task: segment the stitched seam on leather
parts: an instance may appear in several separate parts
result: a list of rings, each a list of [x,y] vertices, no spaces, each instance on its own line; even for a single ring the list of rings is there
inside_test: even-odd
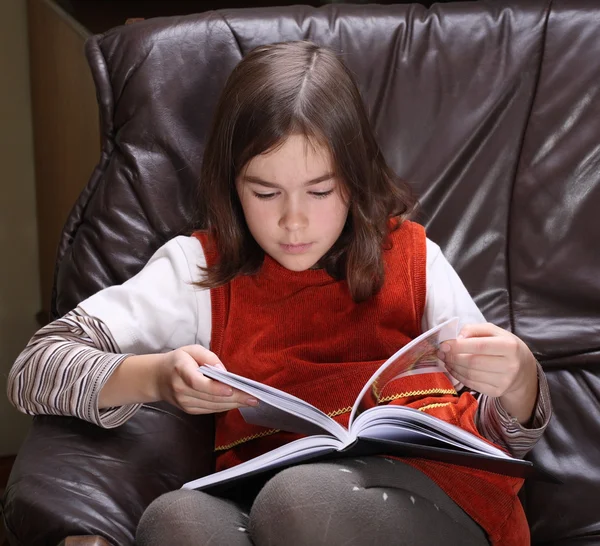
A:
[[[243,58],[244,56],[240,41],[237,35],[227,20],[224,14],[221,14],[221,16],[222,20],[227,27],[231,33],[231,34],[234,39],[240,55],[240,58]]]
[[[544,62],[547,31],[553,0],[549,0],[546,10],[544,23],[541,35],[541,40],[538,71],[533,87],[533,91],[518,149],[518,157],[515,163],[516,165],[513,175],[508,204],[508,209],[506,227],[506,243],[505,248],[506,270],[506,276],[510,330],[511,332],[515,332],[515,324],[510,253],[511,234],[512,232],[511,228],[513,213],[514,196],[517,178],[520,171],[523,149],[528,131],[531,116],[536,100]]]
[[[108,165],[115,149],[113,139],[114,126],[113,122],[115,106],[114,94],[105,56],[100,44],[101,36],[93,36],[85,43],[85,52],[91,71],[96,91],[100,97],[99,108],[101,115],[101,127],[102,145],[100,157],[84,188],[80,193],[69,215],[61,232],[53,272],[53,280],[51,292],[51,306],[50,311],[51,319],[55,320],[61,316],[58,307],[58,292],[57,283],[59,271],[69,248],[72,246],[83,221],[85,214],[90,202],[103,180]],[[72,220],[73,212],[80,208],[76,224]],[[92,62],[91,55],[92,48],[97,53],[96,62]],[[110,93],[106,101],[102,101],[102,92]]]

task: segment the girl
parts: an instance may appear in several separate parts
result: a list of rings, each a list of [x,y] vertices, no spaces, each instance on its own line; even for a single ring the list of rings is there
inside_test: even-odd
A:
[[[215,413],[217,470],[230,467],[293,439],[294,435],[246,424],[237,408],[258,403],[255,399],[202,376],[196,368],[203,363],[223,367],[302,397],[346,425],[352,403],[364,382],[389,355],[422,331],[456,314],[464,321],[459,339],[443,344],[440,356],[449,372],[415,375],[396,382],[391,402],[421,409],[486,438],[517,456],[523,456],[541,436],[551,414],[547,383],[530,350],[517,337],[485,321],[454,271],[421,227],[407,219],[415,208],[410,192],[385,163],[350,73],[331,51],[304,41],[258,47],[234,69],[222,94],[204,156],[200,190],[208,231],[173,239],[157,251],[143,270],[125,284],[104,289],[35,335],[16,362],[10,374],[9,397],[24,412],[73,415],[108,428],[124,423],[142,403],[165,400],[192,414]],[[195,491],[174,491],[159,498],[143,513],[136,539],[141,546],[164,544],[400,544],[521,545],[530,543],[527,523],[517,495],[523,480],[428,460],[387,458],[380,456],[303,465],[284,470],[233,500]]]

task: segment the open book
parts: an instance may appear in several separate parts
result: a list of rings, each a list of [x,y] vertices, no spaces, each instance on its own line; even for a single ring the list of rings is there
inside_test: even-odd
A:
[[[247,423],[307,435],[236,466],[184,484],[183,488],[194,489],[221,488],[232,481],[295,464],[328,457],[357,456],[372,454],[384,454],[428,458],[514,476],[526,477],[538,475],[531,462],[512,458],[503,451],[469,432],[424,412],[400,405],[378,405],[379,395],[391,381],[408,375],[446,371],[436,354],[442,341],[455,338],[458,332],[458,318],[452,318],[419,336],[403,347],[382,364],[367,382],[354,402],[347,429],[311,404],[275,388],[211,366],[202,366],[198,369],[206,376],[252,395],[259,400],[259,406],[239,408]]]

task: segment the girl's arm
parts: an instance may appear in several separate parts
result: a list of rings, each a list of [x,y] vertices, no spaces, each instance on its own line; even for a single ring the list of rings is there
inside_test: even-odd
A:
[[[523,392],[514,391],[507,397],[496,397],[480,393],[476,423],[480,432],[491,441],[507,449],[513,456],[522,457],[533,448],[543,433],[551,417],[552,411],[548,386],[544,372],[525,346],[526,352],[521,353],[530,361],[528,379],[521,385]],[[511,334],[494,326],[484,324],[485,320],[455,271],[445,258],[436,244],[427,239],[427,289],[426,304],[423,320],[424,331],[454,316],[461,318],[461,326],[471,325],[472,328],[485,328],[492,327],[514,338],[524,346],[523,342]],[[454,370],[455,388],[460,389],[464,387],[459,375],[459,371]]]
[[[130,404],[103,410],[99,409],[97,401],[100,390],[114,371],[129,355],[119,353],[114,338],[102,322],[88,315],[80,309],[76,309],[38,331],[17,359],[10,372],[8,380],[8,397],[16,408],[31,415],[41,414],[74,416],[106,428],[116,427],[123,423],[137,411],[139,404]]]
[[[490,323],[464,325],[456,339],[446,341],[441,346],[440,358],[444,361],[449,372],[469,388],[496,398],[504,409],[521,424],[526,426],[531,420],[538,397],[539,385],[539,375],[537,361],[525,343],[513,334]]]
[[[531,450],[545,429],[552,413],[552,409],[547,381],[544,373],[540,365],[536,363],[539,385],[538,394],[534,406],[533,415],[525,427],[506,410],[499,398],[495,398],[484,395],[480,395],[477,416],[477,425],[482,435],[496,444],[507,447],[513,456],[522,458]]]
[[[208,380],[197,372],[198,363],[218,363],[218,357],[205,348],[210,340],[210,297],[208,291],[198,289],[192,284],[205,260],[200,243],[194,238],[177,237],[161,247],[140,272],[122,285],[109,287],[81,303],[80,307],[37,332],[15,363],[9,375],[8,396],[16,407],[25,413],[75,416],[106,428],[118,426],[132,416],[142,403],[160,399],[168,401],[193,414],[242,406],[242,397],[236,391],[226,400],[222,400],[222,385]]]
[[[16,361],[9,375],[8,398],[19,410],[32,415],[41,414],[74,416],[106,428],[119,426],[132,416],[143,403],[165,400],[192,414],[219,412],[256,403],[247,395],[204,377],[197,370],[199,362],[222,366],[217,356],[197,344],[166,353],[139,355],[118,354],[118,347],[104,323],[78,308],[43,328],[35,335]]]
[[[456,340],[450,340],[442,344],[443,359],[449,372],[468,388],[480,393],[477,424],[481,433],[494,442],[506,446],[513,456],[522,457],[533,447],[547,426],[552,413],[549,390],[544,372],[527,347],[518,337],[492,324],[471,324],[462,328],[461,333]]]
[[[199,242],[183,237],[178,237],[161,246],[139,273],[121,285],[112,286],[100,291],[81,303],[78,308],[38,331],[17,359],[9,375],[8,390],[9,397],[15,406],[26,413],[75,416],[107,428],[120,425],[138,410],[140,404],[120,404],[116,407],[100,410],[98,403],[99,392],[112,374],[129,355],[137,353],[164,353],[177,343],[184,345],[197,342],[197,291],[193,288],[188,256],[202,264],[203,254]],[[140,376],[136,381],[145,382],[146,378]],[[198,255],[190,255],[194,250],[199,250]]]
[[[225,368],[216,355],[199,345],[191,345],[163,354],[134,355],[127,358],[117,367],[99,393],[98,406],[104,408],[125,404],[151,402],[161,400],[167,401],[190,414],[202,414],[220,412],[247,406],[257,405],[258,401],[249,395],[206,377],[198,371],[198,365],[207,364]]]

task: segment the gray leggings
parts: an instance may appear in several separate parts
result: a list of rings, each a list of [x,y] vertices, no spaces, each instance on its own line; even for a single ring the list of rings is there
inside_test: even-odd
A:
[[[242,504],[196,491],[180,490],[168,493],[155,500],[144,513],[138,527],[136,541],[137,546],[192,545],[230,546],[361,545],[407,545],[484,546],[489,544],[483,530],[429,478],[417,469],[398,461],[381,457],[364,457],[300,465],[283,470],[267,481],[255,497]]]

